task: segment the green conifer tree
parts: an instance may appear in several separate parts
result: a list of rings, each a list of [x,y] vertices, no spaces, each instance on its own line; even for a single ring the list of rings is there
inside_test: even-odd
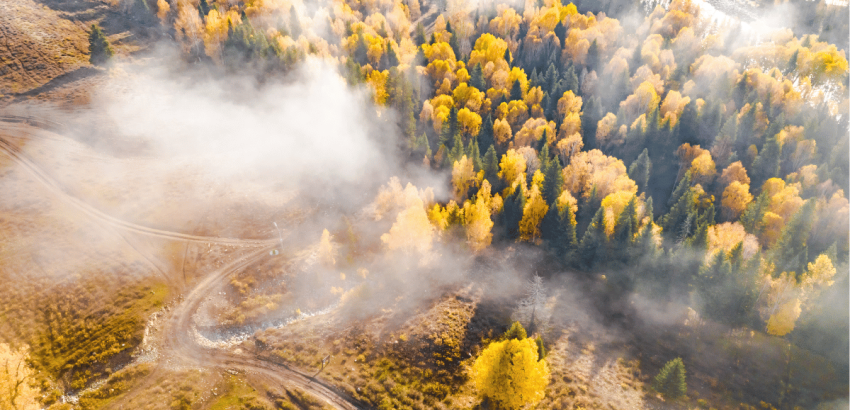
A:
[[[685,368],[681,358],[677,358],[670,361],[666,364],[655,378],[652,387],[666,397],[674,399],[686,395],[687,391]]]
[[[652,163],[649,157],[648,149],[644,148],[644,149],[635,161],[629,166],[628,173],[629,177],[637,183],[640,192],[645,192],[648,186],[652,167]]]
[[[499,164],[496,152],[493,146],[494,145],[490,145],[485,154],[483,161],[483,169],[485,172],[485,177],[491,184],[495,188],[496,181],[499,181],[498,175],[499,169]]]
[[[101,29],[98,25],[92,24],[89,37],[90,57],[90,63],[94,65],[104,65],[114,54],[113,50]]]
[[[470,72],[470,79],[469,84],[474,87],[480,91],[486,91],[486,82],[483,74],[483,70],[480,63],[476,63],[472,68]]]

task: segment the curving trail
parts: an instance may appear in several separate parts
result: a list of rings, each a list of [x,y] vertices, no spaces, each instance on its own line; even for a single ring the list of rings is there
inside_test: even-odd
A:
[[[214,291],[229,274],[236,272],[265,257],[279,244],[279,238],[260,240],[199,236],[151,228],[124,221],[109,215],[67,193],[60,183],[51,177],[43,170],[17,146],[4,137],[4,132],[16,128],[19,132],[21,127],[8,123],[22,120],[0,116],[0,150],[33,175],[38,181],[63,200],[90,217],[115,228],[139,234],[181,241],[208,243],[233,246],[260,247],[255,251],[243,256],[208,274],[187,294],[182,302],[172,310],[164,327],[163,353],[188,365],[219,368],[225,370],[236,369],[283,385],[296,387],[341,410],[366,409],[370,407],[324,381],[292,367],[262,360],[252,355],[234,353],[224,349],[207,348],[199,344],[195,336],[193,316],[204,299]],[[27,117],[26,121],[42,126],[51,122]]]
[[[83,201],[67,193],[62,184],[51,177],[42,169],[18,147],[5,138],[1,133],[15,127],[7,122],[3,122],[0,116],[0,150],[8,156],[16,163],[28,171],[41,183],[64,201],[91,217],[113,227],[145,235],[175,240],[235,246],[269,246],[280,241],[276,238],[262,240],[218,237],[201,236],[163,230],[148,227],[121,220],[103,212]]]
[[[245,268],[256,261],[268,255],[268,251],[274,247],[266,247],[242,257],[207,275],[185,298],[183,302],[170,313],[170,318],[164,328],[165,342],[163,348],[166,354],[170,354],[187,364],[219,367],[225,369],[235,369],[261,376],[284,385],[297,387],[326,402],[338,409],[361,409],[369,407],[331,385],[294,368],[287,366],[262,360],[247,354],[237,354],[226,350],[203,347],[196,342],[192,317],[200,305],[208,295],[212,294],[228,275]]]

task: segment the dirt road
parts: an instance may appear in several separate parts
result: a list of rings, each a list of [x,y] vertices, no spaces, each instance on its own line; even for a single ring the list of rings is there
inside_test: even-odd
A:
[[[18,166],[26,170],[54,194],[90,218],[111,228],[141,235],[146,235],[173,240],[258,248],[252,252],[241,256],[215,271],[202,275],[200,281],[170,313],[163,330],[162,356],[186,365],[242,372],[287,387],[296,387],[316,397],[338,409],[360,409],[369,407],[329,384],[295,368],[262,360],[251,354],[239,354],[223,349],[210,348],[200,345],[194,331],[193,316],[204,299],[220,287],[230,274],[236,272],[265,257],[269,257],[269,251],[279,244],[279,237],[263,240],[200,236],[152,228],[124,221],[102,212],[84,201],[69,194],[65,188],[8,137],[10,132],[25,133],[36,139],[36,134],[27,131],[27,125],[0,121],[0,152],[8,156]],[[170,272],[176,276],[180,272]]]

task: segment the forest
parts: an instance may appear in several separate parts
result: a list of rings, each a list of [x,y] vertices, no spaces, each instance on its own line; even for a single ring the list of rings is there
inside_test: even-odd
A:
[[[501,253],[520,254],[514,262],[532,265],[529,295],[510,318],[484,330],[474,343],[445,331],[428,362],[390,362],[390,357],[420,357],[397,348],[382,356],[365,341],[346,355],[372,372],[350,396],[373,408],[598,408],[562,395],[551,353],[557,339],[544,313],[553,309],[538,297],[547,285],[567,282],[586,291],[605,324],[634,333],[629,343],[667,349],[644,382],[656,408],[840,408],[847,403],[850,366],[848,257],[850,253],[850,83],[847,4],[822,1],[734,2],[722,3],[695,1],[587,1],[533,0],[500,2],[452,0],[334,0],[316,3],[293,0],[113,0],[111,5],[166,34],[186,63],[223,77],[248,74],[260,86],[287,79],[315,60],[332,65],[349,88],[365,93],[376,120],[391,130],[389,147],[410,175],[429,175],[432,186],[403,174],[379,182],[366,218],[320,236],[318,255],[324,270],[366,281],[378,253],[388,253],[423,272],[451,269],[439,261],[446,254],[471,254],[474,278],[484,278]],[[32,337],[30,366],[58,378],[119,353],[117,342],[139,344],[142,320],[126,320],[137,328],[107,348],[69,354],[51,338],[74,339],[69,329]],[[696,354],[686,346],[704,341],[730,355],[716,361],[732,367],[713,371],[718,398],[688,396],[685,375]],[[780,387],[763,387],[741,361],[758,361],[759,348],[740,347],[744,336],[775,346],[781,361],[761,364],[779,375]],[[680,307],[696,331],[651,324],[635,301]],[[274,311],[281,298],[269,295],[228,316],[231,323],[245,323]],[[91,26],[91,65],[107,67],[117,58],[99,26]],[[316,360],[296,358],[303,350],[319,358],[319,352],[300,345],[261,352],[268,360],[312,366]],[[335,279],[325,287],[344,305],[364,296],[364,287],[336,285]],[[446,398],[457,385],[473,385],[481,400],[471,404]],[[276,408],[311,408],[310,399],[292,391],[280,396]],[[111,396],[97,389],[73,406],[98,409]],[[129,310],[150,312],[144,289],[136,297],[121,295]],[[243,295],[261,287],[251,280],[231,279],[228,291]],[[11,404],[38,391],[5,381]],[[107,386],[118,385],[151,369],[142,367],[110,377]],[[368,225],[386,227],[371,244],[356,243]],[[1,357],[18,358],[26,354],[0,344]],[[778,24],[764,25],[761,17],[787,14]],[[263,348],[275,338],[260,331],[256,344]],[[73,390],[85,387],[88,379],[77,375]],[[405,342],[414,329],[392,334]],[[267,408],[249,401],[237,408]],[[798,381],[802,378],[829,378],[829,382]],[[460,372],[461,354],[471,357]],[[99,332],[86,321],[85,334]],[[230,381],[231,391],[248,388]]]

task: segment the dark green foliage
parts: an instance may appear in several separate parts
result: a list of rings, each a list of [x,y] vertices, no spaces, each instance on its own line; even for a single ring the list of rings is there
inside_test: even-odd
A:
[[[527,333],[523,326],[518,322],[513,322],[511,326],[502,337],[502,340],[512,340],[510,339],[518,340],[522,340],[527,338]]]
[[[762,228],[762,219],[766,211],[767,211],[770,200],[767,193],[763,192],[755,200],[750,203],[740,217],[740,221],[747,232],[756,235],[760,235]]]
[[[469,72],[470,76],[469,85],[473,86],[480,91],[486,91],[487,89],[486,83],[483,75],[483,71],[480,63],[476,63]]]
[[[555,34],[558,38],[562,47],[565,45],[565,42],[567,31],[566,27],[559,21],[555,28],[554,27],[554,32]]]
[[[211,9],[207,1],[208,0],[200,0],[198,7],[200,17],[203,19],[208,15]]]
[[[702,303],[701,311],[703,315],[719,322],[734,326],[746,325],[751,319],[753,307],[759,291],[756,282],[757,266],[745,266],[743,259],[743,244],[739,243],[733,248],[728,257],[722,252],[718,252],[709,263],[700,268],[695,285],[696,290]],[[759,258],[752,258],[750,265],[756,264]]]
[[[627,262],[629,258],[629,250],[632,244],[634,233],[638,232],[639,222],[637,215],[636,202],[636,198],[632,197],[617,219],[612,238],[611,238],[614,251],[614,256],[623,261]]]
[[[415,29],[414,40],[416,46],[421,48],[421,46],[427,42],[426,34],[425,29],[421,22],[417,24]]]
[[[600,56],[599,53],[599,47],[595,38],[589,48],[586,57],[585,64],[589,73],[591,71],[595,71],[598,69]]]
[[[546,245],[557,257],[559,261],[566,261],[577,247],[576,226],[575,215],[571,207],[567,206],[560,210],[552,204],[541,222],[541,235]]]
[[[543,170],[544,174],[543,191],[542,193],[544,198],[550,206],[553,205],[562,192],[564,183],[564,178],[561,165],[558,156],[556,156],[551,160],[547,161],[544,169]]]
[[[492,115],[488,113],[482,120],[482,124],[478,135],[479,147],[481,150],[486,152],[489,148],[493,146],[495,142],[494,140]]]
[[[535,340],[536,345],[537,343],[538,353],[538,360],[542,360],[545,359],[548,353],[544,345],[543,339],[539,335]]]
[[[815,217],[815,199],[810,199],[803,204],[783,229],[779,239],[773,248],[772,259],[775,264],[777,272],[793,271],[800,275],[804,271],[808,261],[807,242]]]
[[[653,384],[654,389],[666,397],[674,399],[686,395],[687,391],[685,368],[681,358],[677,358],[670,361],[666,364],[655,378]]]
[[[510,95],[510,100],[514,101],[515,100],[522,100],[522,90],[521,86],[520,81],[516,80],[513,84],[511,88]]]
[[[779,171],[781,148],[775,135],[769,137],[766,141],[761,151],[752,163],[750,175],[752,181],[751,186],[759,188],[766,180],[777,176]]]
[[[468,158],[473,161],[474,171],[477,172],[483,169],[483,162],[480,153],[478,144],[476,140],[472,139],[468,145],[465,153]]]
[[[582,136],[584,144],[584,150],[589,150],[597,147],[596,140],[596,134],[598,122],[602,117],[603,115],[600,109],[599,97],[591,97],[593,98],[586,99],[584,105],[581,117],[582,131]]]
[[[483,169],[485,172],[485,177],[491,184],[495,189],[495,185],[498,180],[499,164],[497,156],[494,147],[491,145],[487,150],[484,156],[483,161]]]
[[[652,162],[649,157],[648,149],[644,148],[644,149],[635,161],[629,166],[628,173],[629,177],[637,183],[640,192],[645,192],[648,186],[652,167]]]
[[[504,199],[503,210],[498,219],[500,226],[505,238],[512,240],[519,236],[519,223],[521,220],[526,201],[526,198],[521,189],[516,189],[513,193]]]
[[[563,75],[564,85],[561,90],[561,94],[555,96],[557,101],[565,91],[570,90],[577,94],[579,90],[579,85],[578,78],[576,74],[575,68],[572,64],[564,71]]]
[[[600,207],[595,214],[584,234],[578,248],[578,252],[579,262],[584,269],[591,269],[599,263],[605,260],[607,256],[606,247],[606,238],[604,230],[604,208]]]
[[[92,24],[89,36],[90,59],[89,60],[92,65],[104,65],[114,55],[114,51],[105,36],[100,27],[95,24]]]

